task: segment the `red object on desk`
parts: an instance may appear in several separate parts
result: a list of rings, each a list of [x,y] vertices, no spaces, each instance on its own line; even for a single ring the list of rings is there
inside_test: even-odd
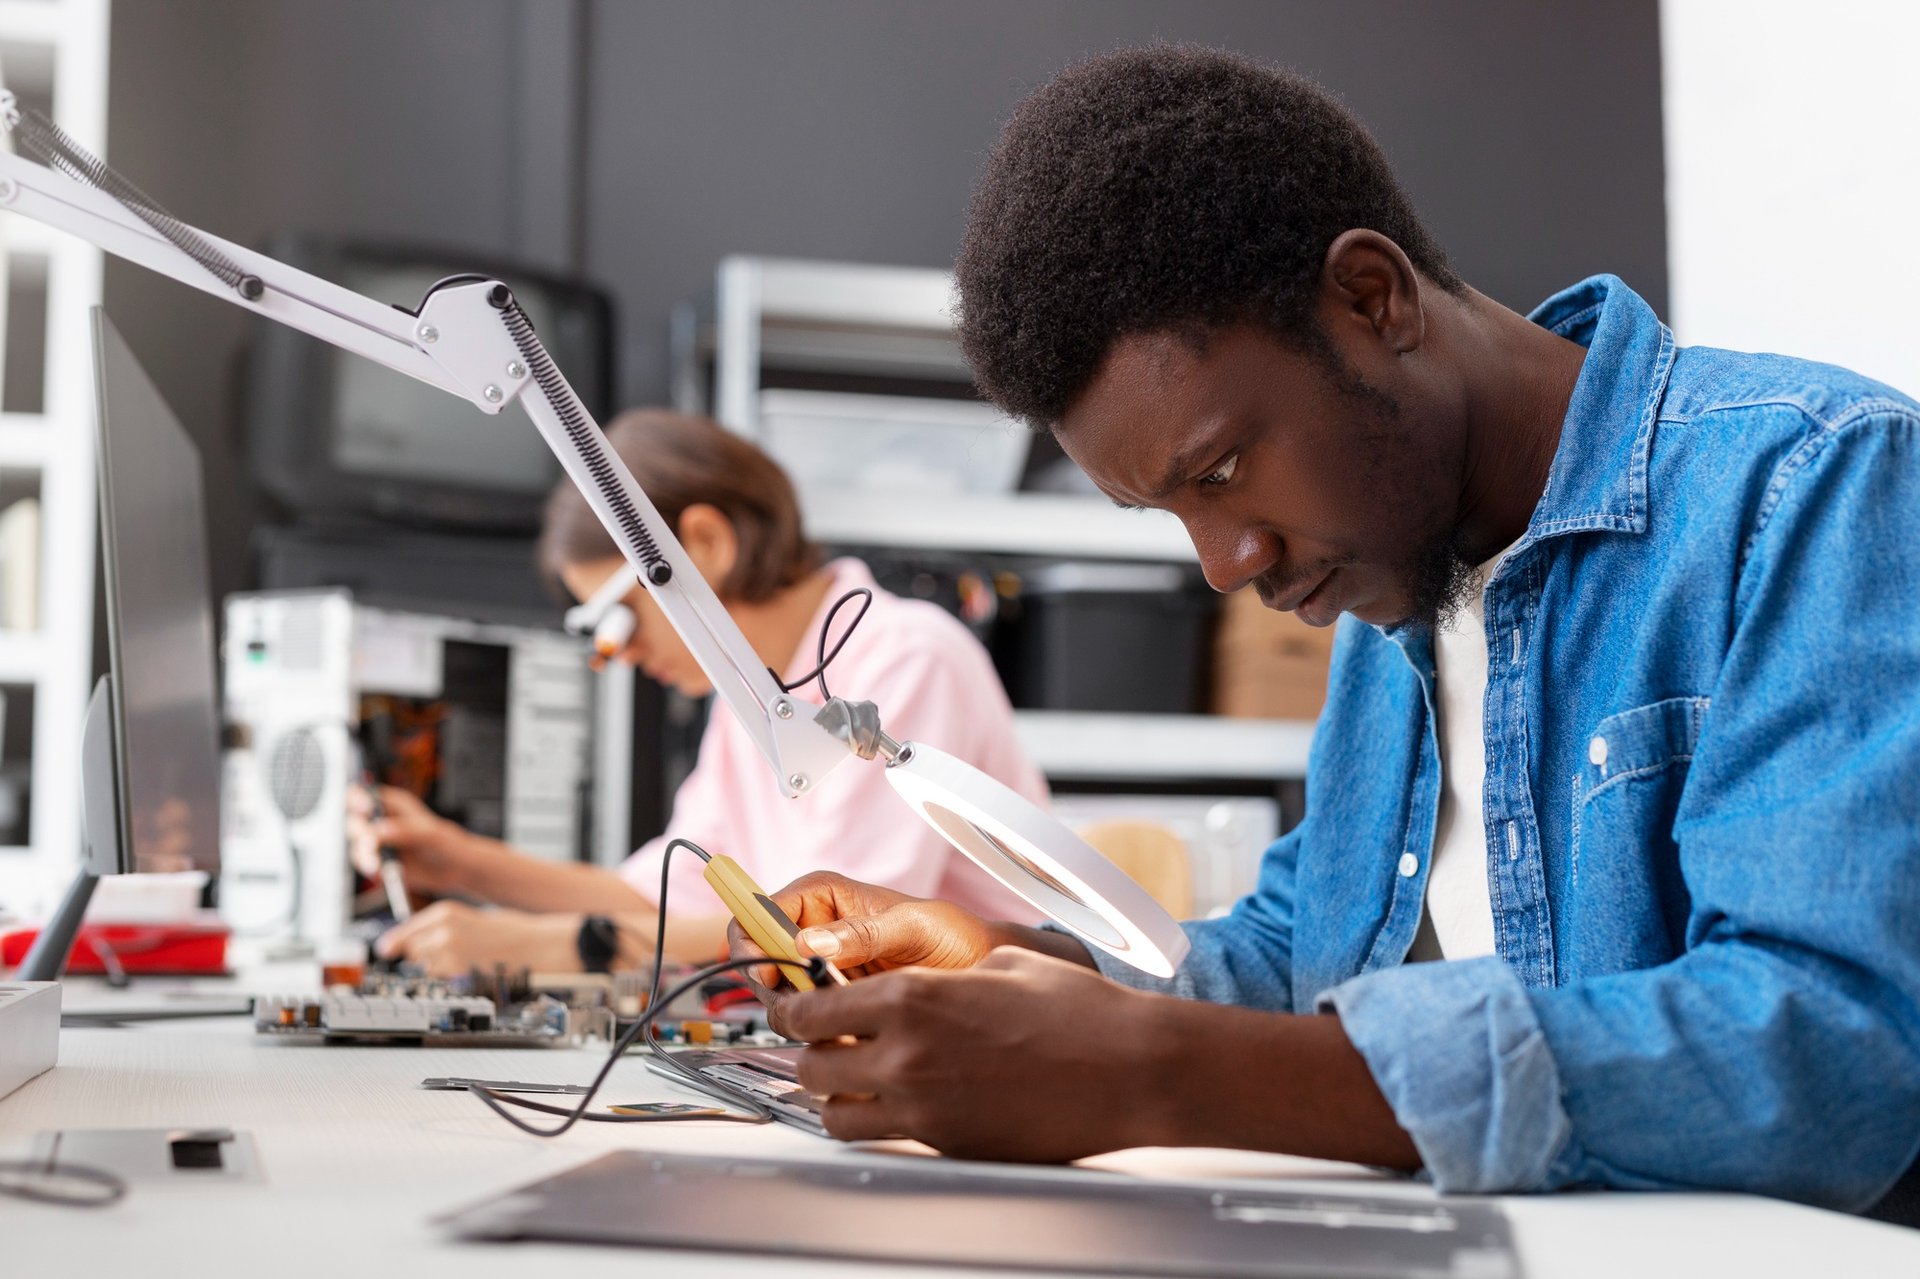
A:
[[[230,929],[221,923],[107,923],[85,923],[77,934],[66,971],[71,974],[103,974],[109,971],[101,956],[102,948],[109,950],[127,974],[190,975],[221,974],[227,972],[225,954]],[[0,967],[17,967],[38,935],[38,929],[23,929],[0,936]]]

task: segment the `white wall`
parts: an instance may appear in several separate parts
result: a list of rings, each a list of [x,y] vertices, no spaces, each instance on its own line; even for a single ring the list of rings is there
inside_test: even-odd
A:
[[[1661,0],[1671,320],[1680,342],[1786,353],[1840,363],[1920,395],[1920,64],[1920,5],[1894,0]]]

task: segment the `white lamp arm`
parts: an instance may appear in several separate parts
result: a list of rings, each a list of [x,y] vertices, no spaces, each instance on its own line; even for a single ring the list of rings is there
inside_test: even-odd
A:
[[[809,705],[791,699],[770,674],[687,556],[672,530],[614,451],[547,353],[506,286],[489,278],[461,277],[434,288],[414,313],[383,304],[195,228],[168,222],[244,273],[244,286],[232,285],[115,196],[17,155],[0,152],[0,206],[77,236],[115,255],[466,399],[484,413],[495,414],[517,399],[699,664],[774,769],[780,787],[789,797],[807,791],[849,754],[847,745],[814,722]]]

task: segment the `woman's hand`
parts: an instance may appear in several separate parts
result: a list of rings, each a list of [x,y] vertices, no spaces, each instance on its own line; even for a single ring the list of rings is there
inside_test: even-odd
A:
[[[432,897],[473,891],[474,857],[468,849],[469,834],[456,824],[437,815],[412,793],[390,786],[378,787],[382,815],[375,820],[372,797],[367,786],[350,787],[347,798],[349,855],[353,865],[364,875],[378,876],[382,847],[399,856],[409,892]]]
[[[536,914],[504,909],[477,909],[462,903],[443,901],[430,905],[382,935],[376,943],[376,951],[382,958],[403,958],[423,968],[430,977],[443,978],[464,975],[470,968],[504,964],[529,967],[539,971],[579,971],[577,939],[582,920],[575,914]]]

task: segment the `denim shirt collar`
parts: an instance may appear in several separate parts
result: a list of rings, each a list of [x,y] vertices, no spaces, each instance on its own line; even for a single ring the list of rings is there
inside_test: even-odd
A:
[[[1647,524],[1648,461],[1656,418],[1675,356],[1673,337],[1645,301],[1614,275],[1596,275],[1549,298],[1528,316],[1534,323],[1589,348],[1570,401],[1545,490],[1516,549],[1559,534],[1595,529],[1643,533]]]

